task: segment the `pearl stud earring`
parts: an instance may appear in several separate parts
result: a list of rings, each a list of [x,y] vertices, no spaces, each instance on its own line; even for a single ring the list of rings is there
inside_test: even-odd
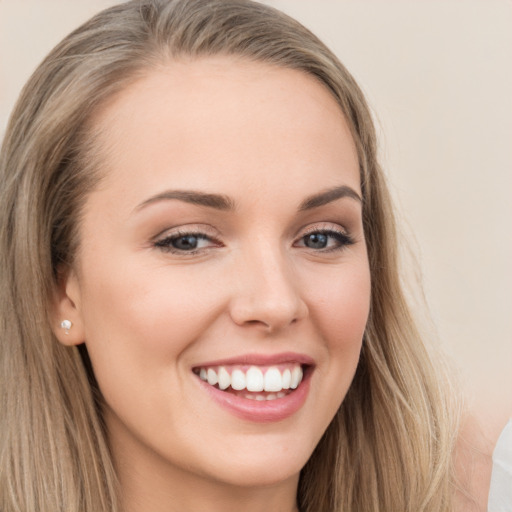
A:
[[[61,328],[65,329],[65,334],[68,335],[70,330],[72,326],[72,322],[69,320],[66,319],[62,321],[60,325]]]

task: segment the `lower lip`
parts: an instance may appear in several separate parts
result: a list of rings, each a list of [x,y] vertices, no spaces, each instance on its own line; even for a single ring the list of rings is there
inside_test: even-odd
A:
[[[267,400],[261,401],[243,398],[218,389],[198,379],[199,384],[209,393],[211,398],[234,415],[242,419],[253,422],[275,422],[283,420],[291,416],[299,410],[305,402],[309,391],[309,383],[311,375],[307,375],[296,389],[284,397],[271,400]]]

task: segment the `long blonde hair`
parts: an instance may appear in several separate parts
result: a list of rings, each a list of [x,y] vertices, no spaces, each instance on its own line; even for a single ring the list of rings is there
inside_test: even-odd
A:
[[[317,78],[337,100],[351,128],[359,157],[363,199],[363,219],[372,277],[371,309],[357,373],[343,404],[301,474],[297,498],[301,512],[424,511],[442,512],[450,510],[452,453],[456,420],[445,379],[416,329],[400,284],[395,227],[391,202],[377,158],[375,129],[364,96],[347,70],[317,38],[297,22],[270,7],[246,0],[132,0],[101,12],[62,41],[39,66],[23,90],[10,121],[2,146],[0,167],[0,509],[4,512],[117,512],[117,484],[101,414],[101,397],[84,347],[63,347],[50,330],[50,308],[60,265],[71,265],[79,242],[78,232],[81,210],[87,195],[101,178],[95,165],[96,139],[94,124],[88,121],[101,104],[151,68],[181,56],[194,58],[228,54],[301,71]]]

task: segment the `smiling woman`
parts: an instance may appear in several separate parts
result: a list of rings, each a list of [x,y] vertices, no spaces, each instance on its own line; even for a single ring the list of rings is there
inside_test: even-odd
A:
[[[85,343],[105,405],[104,416],[115,460],[124,461],[118,472],[121,484],[132,481],[135,468],[159,466],[178,510],[208,508],[178,489],[219,486],[296,488],[298,475],[339,407],[355,373],[369,308],[370,280],[361,209],[357,156],[350,132],[334,99],[318,82],[303,73],[259,62],[237,62],[231,56],[165,63],[165,68],[153,70],[118,94],[96,114],[92,122],[108,150],[97,155],[99,168],[104,169],[101,185],[89,194],[83,206],[80,228],[81,241],[73,266],[61,270],[55,319],[68,318],[74,323],[69,336],[55,329],[58,338],[66,345]],[[123,499],[132,498],[133,486],[126,484]],[[143,492],[159,493],[149,481]],[[327,190],[332,183],[342,183],[341,188]],[[270,453],[273,471],[268,471]]]
[[[29,80],[10,121],[1,154],[0,239],[1,388],[0,507],[3,511],[263,511],[451,511],[456,487],[451,467],[458,413],[439,359],[432,357],[415,327],[402,292],[398,272],[392,207],[377,159],[374,129],[363,95],[349,73],[319,40],[296,22],[269,7],[243,0],[136,0],[106,10],[75,31],[54,49]]]

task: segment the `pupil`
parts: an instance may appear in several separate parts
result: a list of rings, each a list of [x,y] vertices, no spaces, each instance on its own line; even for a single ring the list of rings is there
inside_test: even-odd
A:
[[[196,249],[198,242],[198,237],[193,235],[183,236],[178,238],[172,242],[173,246],[178,249],[187,250]]]
[[[305,242],[308,247],[318,249],[326,248],[328,239],[327,235],[319,233],[314,233],[316,234],[311,234],[307,236]]]

